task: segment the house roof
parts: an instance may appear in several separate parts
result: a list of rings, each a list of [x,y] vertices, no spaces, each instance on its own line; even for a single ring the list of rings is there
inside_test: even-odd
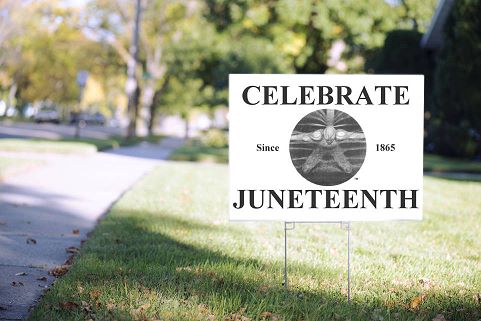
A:
[[[455,0],[440,0],[437,7],[436,11],[432,19],[428,30],[423,36],[421,40],[421,47],[428,49],[437,49],[443,46],[444,39],[443,30],[446,21],[449,15]]]

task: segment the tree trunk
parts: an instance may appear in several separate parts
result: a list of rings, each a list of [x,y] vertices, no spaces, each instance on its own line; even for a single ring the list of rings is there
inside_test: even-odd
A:
[[[140,88],[141,87],[137,86],[129,101],[129,106],[128,110],[129,116],[129,122],[127,130],[127,137],[131,138],[135,136],[137,131],[136,130],[137,126],[136,126],[139,101],[140,92]]]
[[[17,92],[17,88],[18,88],[16,81],[15,83],[14,81],[9,90],[9,92],[7,102],[7,108],[14,106],[14,100]]]
[[[141,0],[136,0],[136,10],[134,27],[129,59],[127,65],[127,73],[128,77],[126,87],[126,91],[128,98],[128,107],[129,123],[127,132],[127,136],[130,138],[136,136],[136,131],[137,115],[139,102],[140,90],[138,78],[136,75],[136,70],[138,66],[138,57],[140,26],[141,4]]]
[[[186,141],[187,140],[189,139],[189,118],[187,114],[184,119],[185,121],[185,133],[184,137]]]
[[[155,86],[155,79],[150,79],[146,81],[143,91],[141,105],[139,115],[137,130],[137,135],[142,137],[146,136],[150,134],[150,129],[149,129],[151,122],[152,116],[151,111],[154,104]]]
[[[170,75],[167,71],[167,74],[161,88],[155,91],[150,107],[150,116],[148,126],[148,131],[149,135],[153,135],[154,123],[156,118],[157,108],[159,106],[160,102],[160,98],[164,92],[167,87],[169,83],[170,77]]]

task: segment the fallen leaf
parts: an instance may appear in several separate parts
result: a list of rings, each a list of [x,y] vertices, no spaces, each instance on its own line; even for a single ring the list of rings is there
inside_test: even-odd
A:
[[[272,312],[271,312],[265,311],[267,312],[262,312],[260,315],[261,318],[270,318],[272,316]]]
[[[25,286],[24,285],[22,282],[18,281],[14,281],[10,284],[15,287],[21,286]]]
[[[420,284],[426,287],[430,287],[431,286],[431,282],[429,278],[421,278],[419,281]]]
[[[89,293],[90,297],[92,300],[96,300],[100,297],[101,293],[99,290],[94,290]]]
[[[441,314],[437,314],[439,315],[435,315],[437,316],[431,320],[433,321],[447,321],[449,320],[445,319],[444,315]]]
[[[18,272],[20,273],[16,273],[15,276],[24,276],[28,274],[25,272]]]
[[[43,276],[43,277],[36,278],[36,280],[43,281],[47,281],[47,277]]]
[[[49,274],[53,276],[58,277],[62,276],[67,273],[70,266],[68,265],[63,265],[55,267],[49,271]]]
[[[277,321],[279,320],[279,316],[276,315],[271,312],[267,311],[260,313],[260,316],[263,321],[264,320]]]
[[[73,264],[75,257],[74,255],[70,255],[66,261],[64,262],[64,266],[65,265],[69,266]]]
[[[135,318],[139,318],[140,316],[144,314],[145,310],[149,308],[151,304],[147,303],[143,305],[136,309],[132,309],[130,312],[131,316]]]
[[[476,293],[478,294],[474,294],[473,297],[476,303],[479,304],[481,303],[481,293]]]
[[[81,234],[80,233],[79,229],[73,229],[72,232],[72,234],[77,235]]]
[[[424,300],[426,295],[423,294],[416,297],[410,302],[410,308],[414,310],[418,309],[420,305],[421,305]]]
[[[263,292],[267,292],[269,289],[268,285],[261,285],[259,288],[260,291]]]
[[[35,244],[33,245],[37,244],[37,241],[35,239],[31,238],[27,238],[26,243],[29,244]]]
[[[85,301],[81,301],[81,304],[84,311],[88,313],[92,312],[91,305],[89,303]]]
[[[79,248],[72,246],[69,247],[65,249],[67,253],[74,254],[78,253],[79,252]]]
[[[68,301],[64,301],[66,302],[61,302],[60,305],[63,309],[70,310],[71,310],[75,308],[79,306],[78,305],[76,302]]]

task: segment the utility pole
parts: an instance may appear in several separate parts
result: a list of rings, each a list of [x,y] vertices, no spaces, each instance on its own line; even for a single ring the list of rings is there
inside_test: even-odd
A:
[[[138,63],[139,40],[141,7],[141,0],[136,0],[135,21],[130,51],[130,55],[127,67],[127,74],[126,93],[128,97],[128,107],[127,109],[129,121],[127,131],[127,137],[134,137],[136,134],[136,128],[137,112],[140,93],[138,81],[136,75],[136,71]]]

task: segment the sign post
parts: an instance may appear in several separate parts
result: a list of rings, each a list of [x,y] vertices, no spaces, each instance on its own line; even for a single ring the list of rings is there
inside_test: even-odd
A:
[[[351,222],[359,221],[408,220],[421,220],[423,200],[423,124],[424,120],[423,97],[424,76],[413,75],[229,75],[229,109],[230,131],[229,135],[230,189],[229,214],[232,221],[284,221],[284,285],[287,289],[287,231],[294,228],[294,223],[332,222],[344,222],[348,233],[348,298],[350,302],[351,266],[350,241]]]

